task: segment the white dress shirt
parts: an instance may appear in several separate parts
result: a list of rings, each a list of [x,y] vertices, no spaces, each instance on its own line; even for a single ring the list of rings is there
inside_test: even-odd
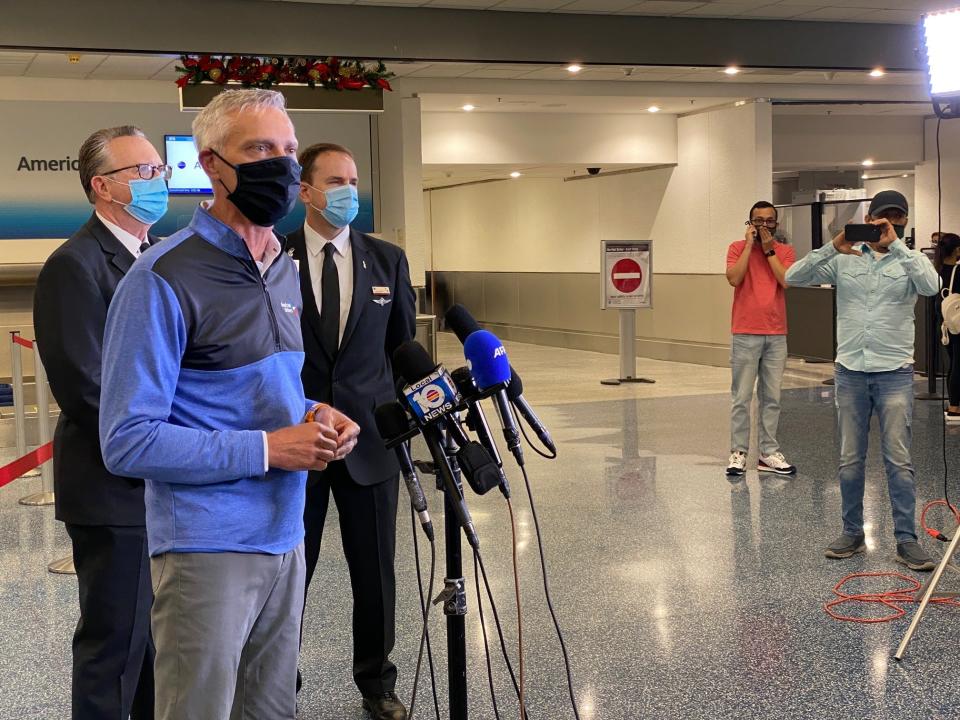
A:
[[[98,212],[95,213],[100,220],[132,255],[136,258],[140,257],[140,247],[143,241],[117,225],[109,221]]]
[[[344,333],[352,302],[354,275],[352,245],[350,239],[350,227],[346,226],[330,241],[336,249],[333,255],[339,278],[340,306],[339,342],[342,342]],[[323,250],[328,241],[307,224],[304,224],[304,231],[312,288],[318,310],[322,313],[322,271],[324,256]]]

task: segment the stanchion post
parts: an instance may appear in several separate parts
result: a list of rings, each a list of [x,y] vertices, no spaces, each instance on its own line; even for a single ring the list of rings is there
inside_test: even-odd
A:
[[[17,457],[20,458],[27,454],[26,431],[26,415],[22,357],[22,347],[17,341],[20,335],[19,331],[11,331],[11,366],[13,390],[15,433],[15,438]],[[25,477],[40,475],[40,470],[35,469],[25,473]]]
[[[35,379],[39,444],[43,446],[51,442],[49,391],[46,375],[40,356],[37,344],[33,342],[33,347],[35,362]],[[37,506],[54,505],[53,459],[41,464],[42,486],[41,492],[22,498],[19,502],[24,505]]]

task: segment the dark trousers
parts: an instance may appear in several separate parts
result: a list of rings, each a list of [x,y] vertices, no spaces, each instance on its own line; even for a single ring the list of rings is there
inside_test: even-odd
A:
[[[950,361],[948,371],[948,393],[950,406],[960,406],[960,335],[956,335],[950,334],[947,349]]]
[[[399,477],[371,486],[362,486],[353,481],[343,462],[332,463],[323,473],[310,473],[306,494],[305,529],[306,585],[308,589],[317,564],[331,491],[338,510],[342,544],[350,575],[353,597],[353,675],[361,694],[366,697],[394,691],[397,672],[396,666],[388,659],[395,642],[395,582],[394,565]]]
[[[153,646],[150,630],[152,589],[145,527],[87,526],[67,524],[66,529],[71,539],[79,589],[80,618],[73,639],[72,720],[150,720],[154,717]]]

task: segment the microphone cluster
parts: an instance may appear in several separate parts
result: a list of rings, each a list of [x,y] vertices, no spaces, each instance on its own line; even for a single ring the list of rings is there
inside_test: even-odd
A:
[[[425,439],[435,468],[470,544],[475,548],[480,547],[474,526],[455,477],[459,469],[473,491],[482,495],[497,487],[508,500],[511,488],[502,468],[502,459],[480,401],[490,398],[493,402],[507,447],[520,465],[524,464],[520,433],[514,413],[514,407],[522,415],[546,447],[555,453],[555,448],[549,434],[522,395],[522,383],[510,364],[503,343],[492,333],[482,329],[465,308],[456,304],[446,314],[447,324],[462,342],[467,365],[450,372],[441,364],[435,364],[426,350],[417,341],[410,341],[397,348],[392,357],[393,366],[402,379],[398,386],[398,400],[378,407],[375,414],[378,430],[387,448],[396,449],[403,477],[424,532],[432,541],[434,533],[421,483],[410,454],[409,440],[419,434]],[[469,439],[463,425],[476,434],[477,440]],[[461,425],[461,413],[465,413],[465,422]]]

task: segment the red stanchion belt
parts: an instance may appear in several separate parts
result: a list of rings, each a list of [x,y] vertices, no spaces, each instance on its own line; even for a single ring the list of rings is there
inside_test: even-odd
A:
[[[33,349],[34,345],[32,341],[25,339],[18,335],[12,335],[13,342],[29,349]]]
[[[0,487],[2,487],[42,464],[52,458],[53,447],[51,442],[24,456],[3,467],[0,467]]]

